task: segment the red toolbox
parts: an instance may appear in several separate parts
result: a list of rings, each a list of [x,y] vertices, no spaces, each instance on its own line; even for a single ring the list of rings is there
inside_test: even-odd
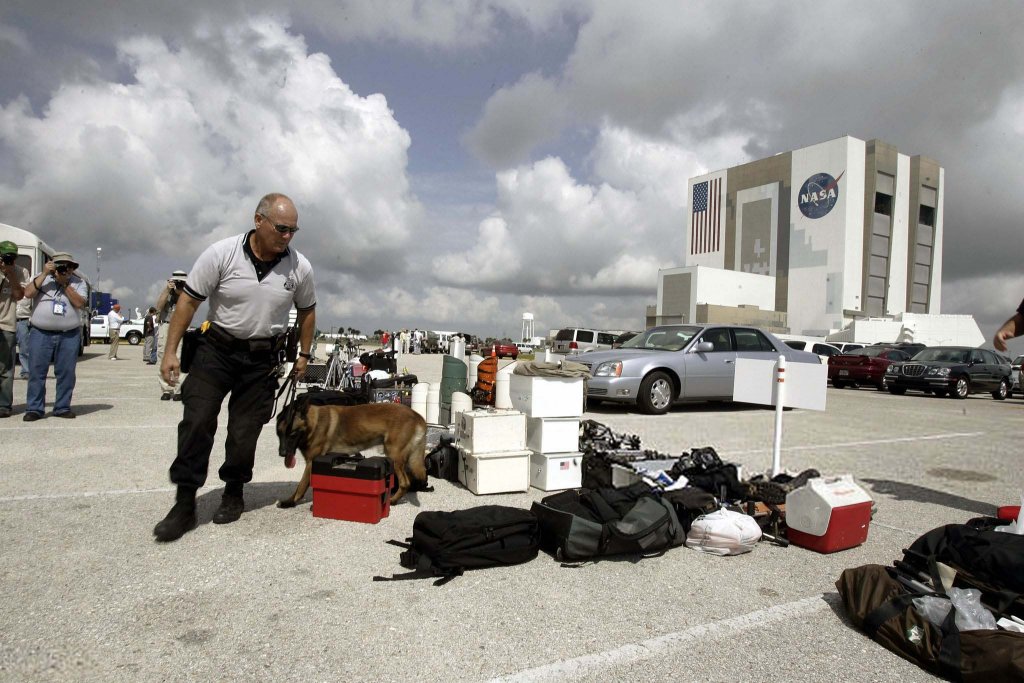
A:
[[[311,475],[313,491],[312,513],[316,517],[375,524],[389,515],[391,490],[395,482],[395,475],[391,461],[385,457],[374,457],[364,458],[360,455],[330,453],[314,459]]]
[[[788,540],[795,545],[822,553],[830,553],[858,546],[866,541],[871,517],[872,498],[853,480],[851,475],[810,479],[806,486],[790,491],[786,498],[785,516]]]

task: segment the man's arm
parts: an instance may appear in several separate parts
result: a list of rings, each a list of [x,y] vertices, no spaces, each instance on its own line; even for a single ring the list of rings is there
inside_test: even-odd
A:
[[[299,331],[299,349],[300,353],[309,354],[312,344],[315,327],[315,307],[305,310],[297,311],[297,317],[296,321]],[[294,370],[296,377],[300,378],[304,375],[308,362],[308,358],[301,356],[298,356],[294,365]]]
[[[14,264],[0,264],[0,269],[6,278],[10,283],[11,288],[12,300],[17,301],[21,300],[25,295],[22,279],[19,273],[20,268]]]
[[[1007,352],[1006,340],[1020,336],[1024,333],[1024,317],[1018,312],[1004,323],[996,333],[993,339],[993,344],[996,349],[1002,352]]]
[[[166,348],[160,370],[162,378],[171,386],[177,384],[180,368],[177,352],[180,341],[191,322],[196,311],[202,302],[184,293],[179,297],[176,307],[169,323],[166,344]]]
[[[169,298],[171,292],[174,288],[173,281],[168,281],[166,286],[162,290],[155,305],[158,315],[162,315]]]

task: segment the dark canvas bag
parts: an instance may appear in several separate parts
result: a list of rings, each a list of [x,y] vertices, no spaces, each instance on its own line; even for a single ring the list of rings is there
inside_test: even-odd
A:
[[[569,490],[546,497],[531,507],[541,526],[541,546],[559,560],[578,561],[619,554],[658,554],[685,542],[685,532],[671,504],[654,494],[646,484],[640,483],[624,489]]]
[[[413,572],[389,577],[374,576],[374,581],[397,580],[440,577],[433,585],[440,586],[467,570],[519,564],[534,559],[538,554],[540,539],[537,519],[531,511],[504,506],[490,505],[452,512],[432,511],[418,513],[414,521],[413,534],[406,543],[395,541],[387,542],[406,549],[400,556],[400,564]]]
[[[426,455],[426,467],[429,476],[454,482],[458,481],[458,473],[459,455],[458,448],[454,445],[452,436],[441,436],[439,444]]]
[[[918,565],[919,570],[929,573],[926,561],[930,558],[948,565],[962,573],[996,589],[1024,595],[1024,536],[996,531],[996,527],[1006,523],[994,518],[979,518],[964,524],[951,524],[936,528],[917,539],[905,553],[907,562]]]
[[[955,609],[951,611],[941,630],[914,610],[911,600],[924,594],[912,593],[895,578],[896,569],[871,564],[844,570],[836,585],[847,613],[852,622],[874,640],[891,651],[933,673],[953,680],[994,682],[1024,680],[1024,634],[998,630],[958,631],[955,622]]]

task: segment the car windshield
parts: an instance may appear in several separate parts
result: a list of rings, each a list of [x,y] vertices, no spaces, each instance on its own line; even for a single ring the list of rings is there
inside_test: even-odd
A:
[[[622,344],[622,348],[628,348],[667,351],[678,351],[685,347],[703,328],[699,326],[666,326],[652,328],[636,336]]]
[[[1018,366],[1022,365],[1022,360],[1024,360],[1024,355],[1020,355],[1020,356],[1015,357],[1012,362],[1012,365]]]
[[[926,348],[916,354],[913,358],[914,361],[930,361],[937,362],[966,363],[969,355],[969,350],[963,349],[937,348]]]
[[[864,347],[847,352],[847,355],[855,356],[878,357],[883,353],[890,350],[884,347]]]

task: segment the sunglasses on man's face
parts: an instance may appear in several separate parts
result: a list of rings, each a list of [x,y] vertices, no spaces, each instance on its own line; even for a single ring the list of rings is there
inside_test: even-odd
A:
[[[287,234],[295,234],[300,229],[296,226],[290,226],[282,224],[276,224],[272,223],[273,226],[278,233],[282,235]],[[260,214],[262,218],[270,222],[270,219],[266,215]]]

